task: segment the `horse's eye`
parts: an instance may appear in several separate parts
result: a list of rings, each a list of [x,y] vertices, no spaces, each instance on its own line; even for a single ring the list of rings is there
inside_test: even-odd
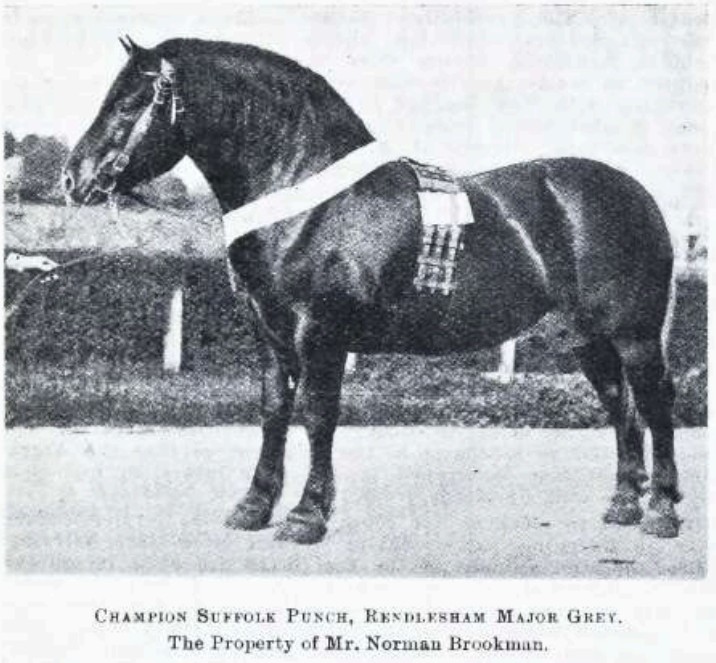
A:
[[[131,114],[134,110],[133,104],[129,102],[122,102],[118,104],[117,109],[120,113],[125,114]]]
[[[113,131],[111,135],[112,139],[116,143],[121,143],[125,138],[126,131],[123,127],[119,127]]]

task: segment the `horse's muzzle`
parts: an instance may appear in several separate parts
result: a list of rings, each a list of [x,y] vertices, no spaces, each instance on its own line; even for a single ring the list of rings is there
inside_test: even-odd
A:
[[[80,178],[69,164],[63,171],[61,177],[61,185],[66,204],[71,205],[95,205],[106,201],[109,195],[114,189],[116,185],[116,179],[101,171],[91,178]]]

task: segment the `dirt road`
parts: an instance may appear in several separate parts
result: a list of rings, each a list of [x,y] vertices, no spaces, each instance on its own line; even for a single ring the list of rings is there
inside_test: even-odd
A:
[[[272,528],[254,534],[226,530],[222,521],[249,484],[261,436],[255,427],[219,427],[202,429],[14,429],[6,435],[7,500],[7,562],[10,572],[104,572],[168,574],[336,574],[409,576],[548,577],[702,576],[706,567],[706,430],[684,429],[677,431],[677,454],[685,497],[679,509],[685,520],[679,539],[655,541],[637,529],[602,525],[601,516],[613,484],[615,452],[610,430],[527,430],[438,428],[340,428],[336,441],[337,507],[326,541],[310,548],[272,541]],[[297,502],[307,470],[307,444],[301,429],[290,430],[286,489],[275,516],[278,520]]]

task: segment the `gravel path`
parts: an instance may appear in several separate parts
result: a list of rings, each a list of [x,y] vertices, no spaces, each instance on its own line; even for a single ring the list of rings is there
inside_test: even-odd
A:
[[[422,427],[338,429],[335,456],[338,493],[337,508],[324,543],[309,547],[273,542],[271,529],[248,534],[225,529],[222,521],[247,486],[259,450],[260,432],[255,426],[181,429],[13,429],[6,434],[7,506],[7,564],[10,572],[30,573],[275,574],[331,574],[403,576],[564,577],[703,576],[707,554],[706,499],[706,429],[677,430],[677,454],[685,497],[679,508],[685,522],[678,540],[654,540],[637,529],[603,525],[600,519],[614,481],[615,447],[609,430],[524,430]],[[307,444],[301,429],[290,430],[285,493],[275,515],[278,520],[297,502],[307,470]]]

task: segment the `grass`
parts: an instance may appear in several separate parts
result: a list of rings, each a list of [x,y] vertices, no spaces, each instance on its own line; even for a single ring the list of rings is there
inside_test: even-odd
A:
[[[507,386],[490,380],[473,369],[453,366],[447,371],[439,358],[396,357],[393,361],[380,363],[380,370],[368,364],[346,378],[343,391],[341,424],[346,425],[434,425],[575,428],[607,426],[607,418],[588,382],[579,374],[553,375],[523,374]],[[137,366],[122,368],[96,363],[82,371],[49,367],[31,371],[18,370],[9,365],[6,377],[6,425],[11,426],[120,426],[143,425],[205,426],[236,424],[255,424],[259,423],[260,383],[258,373],[252,369],[210,372],[189,372],[171,375]],[[706,426],[706,372],[694,370],[677,380],[676,424],[683,426]],[[300,405],[295,420],[301,421]]]
[[[144,253],[170,252],[180,255],[188,254],[220,257],[224,253],[220,211],[214,206],[198,206],[192,209],[162,211],[144,207],[121,209],[118,217],[114,217],[107,206],[87,207],[68,207],[52,204],[27,202],[20,207],[5,206],[5,245],[19,249],[23,252],[55,250],[87,250],[111,252],[130,247]]]

